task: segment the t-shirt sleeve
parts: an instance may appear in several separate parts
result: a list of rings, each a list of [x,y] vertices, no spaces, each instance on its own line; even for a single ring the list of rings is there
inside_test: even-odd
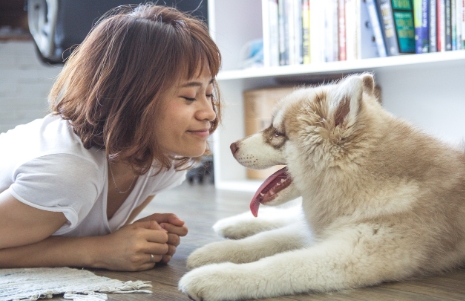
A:
[[[55,154],[36,158],[19,166],[14,175],[14,182],[9,188],[9,192],[20,201],[35,208],[43,210],[63,213],[69,222],[62,227],[73,229],[78,225],[78,221],[82,220],[89,212],[97,199],[103,185],[98,185],[101,180],[101,173],[98,168],[94,163],[74,155],[64,154]]]

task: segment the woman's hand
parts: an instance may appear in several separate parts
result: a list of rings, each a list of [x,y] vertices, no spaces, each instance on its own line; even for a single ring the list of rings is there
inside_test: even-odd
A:
[[[163,261],[163,259],[170,251],[168,232],[164,229],[154,220],[145,220],[124,226],[113,233],[100,238],[103,240],[95,251],[100,253],[97,255],[98,261],[91,266],[113,270],[131,271],[146,270],[154,267],[157,262]]]
[[[168,248],[168,252],[161,257],[163,258],[159,261],[163,263],[168,263],[173,255],[176,251],[176,247],[180,244],[180,237],[188,234],[188,228],[184,225],[184,221],[178,218],[175,214],[169,213],[165,213],[161,214],[159,213],[155,213],[134,222],[134,224],[141,222],[156,221],[163,229],[167,231],[168,235],[168,242],[167,240]]]
[[[155,221],[150,220],[124,226],[118,230],[110,234],[102,236],[69,237],[63,236],[51,236],[39,242],[12,248],[0,249],[0,268],[39,267],[51,267],[66,266],[100,268],[119,271],[137,271],[151,269],[158,262],[164,261],[163,257],[170,252],[168,232]]]

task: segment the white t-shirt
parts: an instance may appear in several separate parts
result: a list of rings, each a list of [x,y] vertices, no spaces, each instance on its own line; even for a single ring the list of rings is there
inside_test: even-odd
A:
[[[132,191],[125,201],[109,221],[106,214],[108,183],[108,166],[104,150],[100,150],[96,148],[85,149],[80,139],[73,131],[69,123],[58,116],[48,115],[27,124],[18,126],[14,129],[0,135],[0,192],[7,190],[17,199],[23,203],[39,209],[56,212],[61,212],[67,217],[67,223],[60,228],[54,235],[76,236],[93,236],[109,234],[124,225],[133,209],[141,205],[144,200],[162,190],[168,189],[181,184],[185,177],[185,171],[165,170],[154,176],[156,169],[151,168],[148,172],[138,178]]]

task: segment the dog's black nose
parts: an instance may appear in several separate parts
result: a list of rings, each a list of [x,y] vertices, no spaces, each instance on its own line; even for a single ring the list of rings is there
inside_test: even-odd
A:
[[[233,155],[237,152],[239,148],[238,147],[236,143],[232,143],[230,146],[231,151]]]

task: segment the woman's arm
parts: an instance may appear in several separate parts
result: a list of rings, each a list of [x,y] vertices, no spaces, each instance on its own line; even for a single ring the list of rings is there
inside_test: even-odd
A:
[[[0,193],[0,249],[14,247],[37,242],[47,238],[55,232],[66,222],[66,218],[63,213],[46,211],[34,208],[19,201],[6,190]]]
[[[50,237],[33,244],[0,250],[0,267],[4,268],[11,267],[48,267],[67,266],[100,268],[123,271],[133,271],[150,269],[158,262],[162,260],[163,256],[169,251],[166,243],[168,236],[164,230],[155,230],[160,226],[154,222],[143,222],[125,226],[112,234],[103,236],[85,237]],[[154,255],[152,259],[150,253]]]
[[[129,271],[142,270],[153,267],[155,263],[162,260],[163,256],[169,252],[167,231],[161,228],[156,221],[143,221],[125,226],[111,234],[103,236],[87,237],[52,237],[51,235],[67,221],[62,213],[43,211],[23,204],[6,191],[0,193],[0,268],[13,267],[65,266],[90,267]]]

